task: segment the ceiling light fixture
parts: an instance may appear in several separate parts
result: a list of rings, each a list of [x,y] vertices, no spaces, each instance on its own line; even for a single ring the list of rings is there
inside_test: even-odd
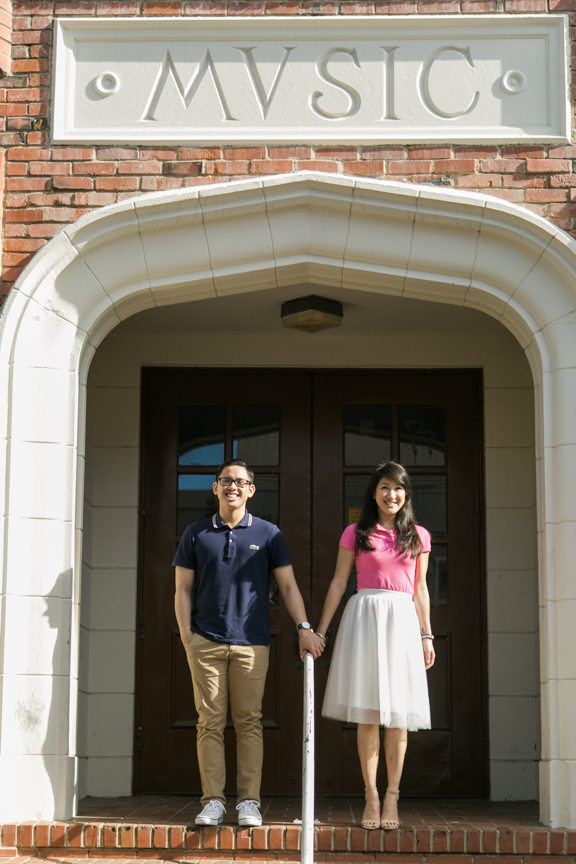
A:
[[[284,327],[293,328],[312,333],[317,331],[341,326],[343,321],[343,308],[340,302],[313,295],[285,302],[281,308],[281,319]]]

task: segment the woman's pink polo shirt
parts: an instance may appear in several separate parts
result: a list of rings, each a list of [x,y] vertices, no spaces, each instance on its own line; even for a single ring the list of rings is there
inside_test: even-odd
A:
[[[383,589],[414,594],[414,589],[417,557],[403,556],[395,547],[396,531],[389,532],[377,524],[370,537],[370,542],[375,550],[369,552],[361,550],[355,560],[357,571],[358,589]],[[356,524],[351,524],[344,530],[339,545],[354,551],[355,547],[355,534]],[[431,551],[431,534],[421,526],[415,526],[423,545],[423,554]]]

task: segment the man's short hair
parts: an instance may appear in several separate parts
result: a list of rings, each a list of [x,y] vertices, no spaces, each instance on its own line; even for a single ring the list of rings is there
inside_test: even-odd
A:
[[[223,462],[217,470],[216,477],[216,481],[220,477],[222,473],[227,467],[236,466],[240,467],[245,469],[247,473],[250,480],[251,484],[254,484],[255,476],[253,470],[249,468],[247,464],[243,461],[239,459],[232,459]]]

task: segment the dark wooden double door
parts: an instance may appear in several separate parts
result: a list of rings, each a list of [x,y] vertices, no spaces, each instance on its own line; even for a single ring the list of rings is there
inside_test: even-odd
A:
[[[135,793],[196,794],[201,790],[196,755],[196,716],[189,673],[174,618],[172,558],[184,526],[215,511],[211,489],[215,467],[226,458],[240,457],[255,469],[257,491],[248,508],[255,514],[280,524],[288,545],[299,585],[313,621],[318,621],[335,562],[339,538],[345,525],[356,521],[368,478],[375,463],[391,458],[403,463],[411,474],[417,518],[434,535],[428,575],[437,660],[429,675],[433,730],[411,733],[402,786],[403,795],[473,797],[486,795],[483,672],[483,587],[481,497],[481,375],[475,372],[268,372],[146,369],[143,374],[142,496],[135,758]],[[294,626],[270,582],[271,657],[263,713],[265,753],[262,793],[267,796],[300,794],[303,679]],[[320,710],[341,609],[330,627],[328,650],[316,666],[317,729],[316,788],[323,795],[363,795],[354,725],[321,719]],[[229,793],[235,792],[235,743],[230,721],[226,733]],[[346,596],[356,590],[353,573]]]

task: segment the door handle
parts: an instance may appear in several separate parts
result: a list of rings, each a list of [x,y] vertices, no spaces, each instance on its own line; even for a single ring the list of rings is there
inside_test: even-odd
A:
[[[332,628],[330,625],[327,629],[325,636],[325,650],[323,654],[322,664],[322,668],[329,670],[331,662],[328,655],[328,648],[332,632]]]
[[[304,662],[300,659],[299,650],[299,641],[298,628],[295,626],[293,631],[294,633],[296,656],[297,656],[296,665],[296,669],[300,670],[304,668]]]

